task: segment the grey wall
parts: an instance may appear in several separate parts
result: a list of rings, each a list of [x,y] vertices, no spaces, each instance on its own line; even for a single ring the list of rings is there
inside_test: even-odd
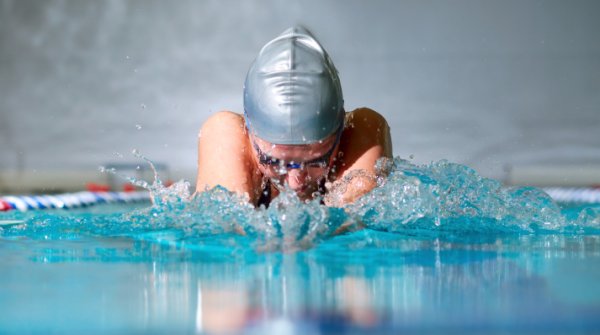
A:
[[[468,164],[487,176],[501,177],[506,164],[600,164],[600,2],[596,1],[459,0],[451,1],[257,1],[21,1],[0,0],[0,169],[42,170],[51,169],[94,168],[109,161],[135,161],[130,152],[134,147],[153,160],[166,162],[174,169],[195,170],[197,129],[212,112],[225,109],[242,112],[242,85],[247,68],[263,44],[292,24],[304,23],[319,37],[338,67],[343,85],[347,109],[363,106],[374,108],[387,117],[392,129],[395,154],[426,162],[443,158]]]

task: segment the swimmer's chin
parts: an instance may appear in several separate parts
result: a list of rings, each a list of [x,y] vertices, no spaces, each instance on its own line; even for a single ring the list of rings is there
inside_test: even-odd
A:
[[[308,188],[304,187],[300,189],[291,189],[299,199],[303,201],[308,200],[309,200],[312,198],[309,192],[308,193]]]
[[[296,192],[296,194],[300,200],[304,202],[311,201],[315,199],[315,194],[319,193],[317,188],[305,188],[300,191]]]
[[[312,200],[313,198],[312,194],[315,192],[316,188],[309,185],[304,185],[299,188],[295,188],[295,189],[288,186],[290,190],[294,192],[298,198],[302,201]],[[281,188],[277,190],[281,191]]]

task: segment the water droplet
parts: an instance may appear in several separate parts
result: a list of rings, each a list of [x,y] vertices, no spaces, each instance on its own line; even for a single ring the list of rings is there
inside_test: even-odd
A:
[[[139,106],[143,109],[146,109],[148,107],[143,103]]]
[[[143,127],[139,124],[136,124],[135,127],[137,130],[141,130],[142,128]]]
[[[410,154],[409,157],[411,160],[414,159],[414,154]]]
[[[129,60],[130,58],[131,57],[127,55],[126,54],[125,59]]]
[[[119,152],[115,152],[113,153],[116,157],[121,158],[125,157],[122,155],[124,154],[122,154]]]

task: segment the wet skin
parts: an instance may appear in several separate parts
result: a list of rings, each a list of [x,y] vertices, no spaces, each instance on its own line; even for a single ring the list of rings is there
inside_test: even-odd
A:
[[[332,154],[329,166],[325,168],[305,167],[297,169],[280,169],[276,167],[260,163],[258,152],[252,143],[252,137],[260,150],[275,158],[280,159],[286,164],[291,162],[298,163],[305,162],[321,156],[330,150],[335,141],[335,134],[319,142],[303,145],[274,145],[248,133],[243,116],[232,112],[219,112],[210,117],[203,125],[199,134],[197,192],[201,192],[219,185],[237,193],[248,196],[250,202],[257,204],[265,179],[272,179],[289,185],[301,199],[310,199],[318,187],[319,181],[326,176],[330,182],[327,193],[337,193],[336,197],[325,197],[325,204],[333,206],[341,206],[354,201],[375,187],[375,162],[382,157],[392,158],[392,150],[389,128],[384,118],[373,110],[366,108],[360,108],[346,114],[345,126],[337,147]],[[359,170],[363,172],[357,177],[345,180]],[[272,188],[272,197],[278,196],[277,187]]]

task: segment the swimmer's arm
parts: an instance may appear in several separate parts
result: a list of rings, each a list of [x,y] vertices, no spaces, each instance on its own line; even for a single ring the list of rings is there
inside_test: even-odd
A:
[[[255,203],[258,198],[256,183],[260,183],[253,172],[254,168],[249,155],[250,150],[243,117],[238,114],[230,112],[219,112],[210,117],[203,125],[198,136],[198,169],[196,189],[196,194],[211,189],[218,185],[244,196],[248,196],[250,202]]]
[[[392,159],[392,146],[389,126],[383,116],[368,108],[361,108],[347,114],[346,124],[339,149],[343,154],[338,163],[336,181],[329,185],[328,194],[325,198],[325,205],[341,207],[346,204],[351,203],[372,190],[377,186],[377,172],[374,164],[382,157]]]

